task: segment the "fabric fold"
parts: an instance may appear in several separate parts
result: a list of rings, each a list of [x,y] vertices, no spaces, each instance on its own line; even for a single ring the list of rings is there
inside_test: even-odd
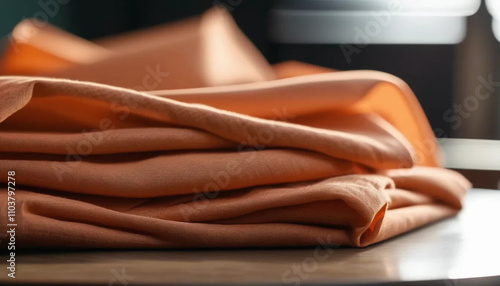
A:
[[[176,249],[309,246],[328,244],[362,247],[376,243],[458,213],[470,183],[458,173],[442,168],[440,151],[435,137],[415,95],[402,79],[378,71],[336,71],[296,62],[270,66],[238,29],[227,13],[212,9],[201,16],[176,23],[90,42],[49,26],[39,27],[28,21],[22,22],[13,32],[14,44],[2,58],[0,71],[0,173],[16,172],[16,242],[23,248],[172,248]],[[50,38],[79,52],[61,52],[48,42]],[[0,212],[8,213],[7,200],[0,200]],[[5,231],[7,216],[0,216],[0,231]],[[2,184],[11,179],[0,175]],[[10,190],[2,186],[0,193],[5,194]]]

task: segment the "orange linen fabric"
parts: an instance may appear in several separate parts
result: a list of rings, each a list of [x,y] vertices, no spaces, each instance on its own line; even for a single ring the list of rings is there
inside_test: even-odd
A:
[[[34,29],[30,36],[17,39],[2,60],[0,82],[0,174],[0,181],[7,182],[7,171],[16,171],[16,242],[22,247],[130,248],[180,248],[309,246],[321,243],[355,246],[366,246],[455,214],[460,210],[469,182],[456,172],[440,168],[440,155],[435,138],[415,96],[404,82],[388,74],[372,71],[329,72],[323,68],[292,62],[271,67],[237,29],[227,14],[213,9],[201,17],[174,24],[110,38],[90,43],[49,26],[37,27],[31,22],[23,22],[14,30]],[[75,47],[78,53],[59,53],[56,47],[46,43],[52,38]],[[0,216],[0,229],[5,232],[7,216]],[[7,213],[7,200],[0,200],[0,212]]]

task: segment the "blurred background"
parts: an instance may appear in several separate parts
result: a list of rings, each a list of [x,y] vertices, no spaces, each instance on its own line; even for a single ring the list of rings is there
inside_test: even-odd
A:
[[[383,71],[396,75],[408,83],[418,97],[438,138],[500,139],[500,77],[499,70],[500,44],[495,35],[500,36],[500,26],[494,18],[500,19],[500,1],[490,0],[281,0],[113,0],[2,0],[0,4],[0,33],[6,45],[9,34],[17,23],[26,18],[34,17],[51,23],[77,35],[90,40],[177,20],[199,14],[216,5],[226,8],[233,16],[240,28],[272,64],[287,60],[296,60],[341,70],[368,69]],[[478,141],[472,141],[477,155],[495,161],[492,153],[500,155],[499,145],[477,145]],[[457,154],[471,150],[449,147]],[[57,9],[52,5],[54,1],[58,2]]]
[[[468,0],[433,1],[377,0],[354,1],[324,0],[284,0],[280,1],[258,0],[106,0],[60,0],[57,11],[50,5],[52,0],[1,0],[0,5],[0,35],[7,36],[16,24],[25,18],[35,17],[49,22],[86,39],[93,39],[172,21],[199,14],[215,5],[223,6],[229,10],[242,30],[271,63],[292,59],[341,70],[362,69],[372,69],[388,72],[401,78],[409,84],[419,99],[438,137],[451,137],[485,139],[500,139],[500,103],[498,96],[500,89],[495,89],[487,100],[466,100],[469,95],[474,96],[477,86],[482,84],[478,77],[500,79],[497,70],[500,44],[495,38],[492,26],[493,18],[489,12],[484,1]]]

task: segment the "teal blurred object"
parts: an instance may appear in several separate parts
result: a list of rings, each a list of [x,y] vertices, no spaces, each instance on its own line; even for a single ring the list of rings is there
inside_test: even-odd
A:
[[[35,18],[46,21],[67,30],[71,30],[70,23],[70,15],[69,10],[66,6],[73,0],[2,0],[0,3],[0,37],[5,37],[9,35],[16,24],[26,18]]]

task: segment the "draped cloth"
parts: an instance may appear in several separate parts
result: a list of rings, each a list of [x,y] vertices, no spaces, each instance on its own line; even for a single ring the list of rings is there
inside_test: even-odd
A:
[[[15,28],[12,41],[0,63],[0,175],[1,187],[0,213],[7,214],[7,172],[15,171],[16,241],[22,247],[123,248],[202,248],[310,246],[324,243],[363,247],[458,213],[470,183],[456,172],[442,168],[439,147],[416,97],[403,81],[391,75],[375,71],[336,71],[297,62],[269,65],[224,12],[215,9],[193,19],[90,42],[50,26],[26,20]],[[0,227],[4,234],[8,216],[0,216]],[[61,45],[72,48],[61,52]]]

